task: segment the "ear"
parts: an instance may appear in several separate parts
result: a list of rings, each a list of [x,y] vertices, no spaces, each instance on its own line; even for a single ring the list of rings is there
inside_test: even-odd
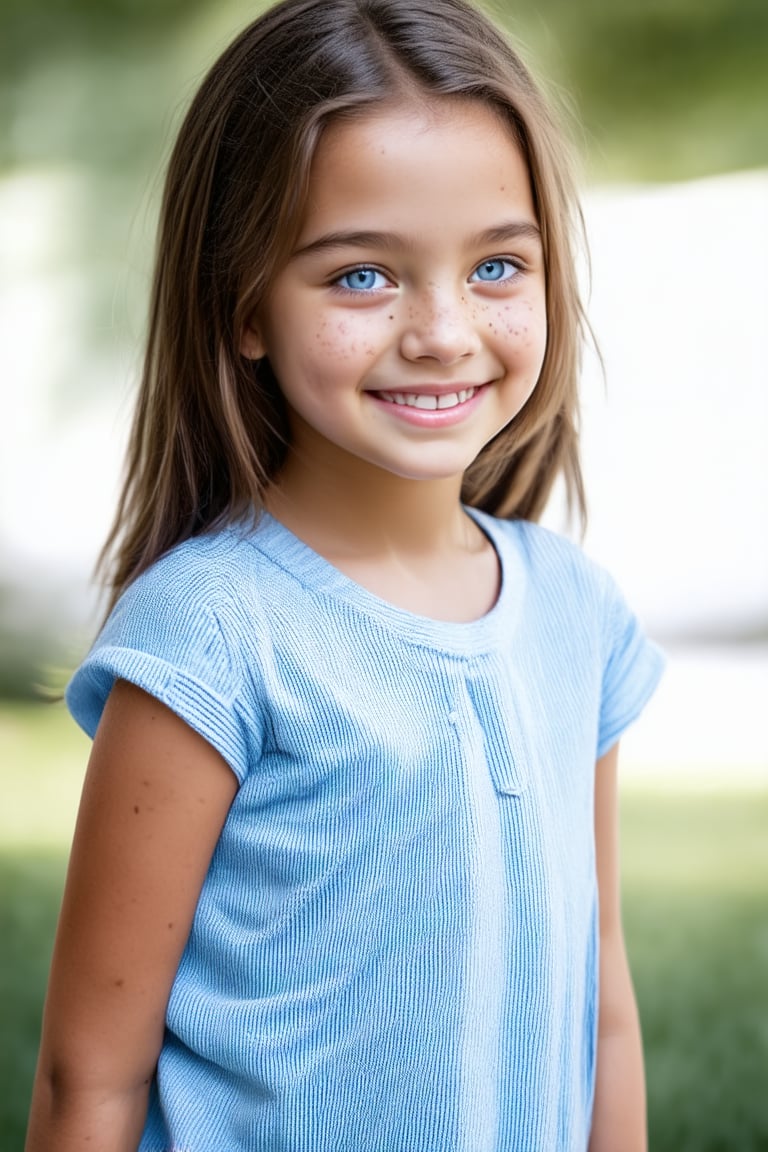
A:
[[[259,331],[254,327],[251,322],[244,328],[240,342],[240,352],[243,357],[252,360],[258,360],[262,358],[266,355],[266,348],[262,337]]]

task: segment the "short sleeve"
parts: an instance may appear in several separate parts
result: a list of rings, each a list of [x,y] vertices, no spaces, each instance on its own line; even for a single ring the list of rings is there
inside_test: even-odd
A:
[[[614,582],[607,577],[606,585],[604,661],[597,756],[602,756],[615,744],[627,727],[637,719],[658,685],[665,666],[665,659],[659,648],[648,639],[637,617],[630,609]]]
[[[211,596],[210,581],[196,579],[182,570],[171,555],[137,579],[120,598],[89,654],[70,681],[65,693],[66,704],[77,723],[93,738],[109,694],[117,678],[133,682],[172,710],[219,751],[241,782],[247,774],[254,736],[252,723],[247,722],[239,696],[243,679],[236,646],[228,642]]]

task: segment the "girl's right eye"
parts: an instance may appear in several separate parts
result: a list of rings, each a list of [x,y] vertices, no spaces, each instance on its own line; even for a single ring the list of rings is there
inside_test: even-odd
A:
[[[386,287],[388,282],[384,274],[374,268],[366,266],[361,266],[345,273],[335,281],[336,285],[346,290],[356,292],[368,292]]]

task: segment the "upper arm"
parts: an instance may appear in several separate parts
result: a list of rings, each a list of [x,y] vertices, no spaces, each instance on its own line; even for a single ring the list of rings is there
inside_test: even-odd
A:
[[[118,680],[109,697],[94,742],[83,791],[54,954],[45,1018],[41,1059],[49,1074],[111,1090],[129,1090],[151,1078],[162,1041],[167,1001],[210,860],[237,788],[236,778],[219,753],[170,710],[133,685]]]

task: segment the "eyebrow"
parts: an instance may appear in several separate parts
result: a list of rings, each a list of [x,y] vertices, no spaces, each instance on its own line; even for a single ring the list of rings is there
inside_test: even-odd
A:
[[[315,240],[294,250],[292,257],[350,247],[375,248],[386,250],[405,249],[413,246],[412,241],[396,233],[381,232],[365,230],[355,230],[331,232],[319,237]],[[475,234],[470,240],[470,247],[481,247],[487,244],[492,245],[512,240],[529,239],[541,242],[541,231],[535,223],[527,221],[509,221]]]

